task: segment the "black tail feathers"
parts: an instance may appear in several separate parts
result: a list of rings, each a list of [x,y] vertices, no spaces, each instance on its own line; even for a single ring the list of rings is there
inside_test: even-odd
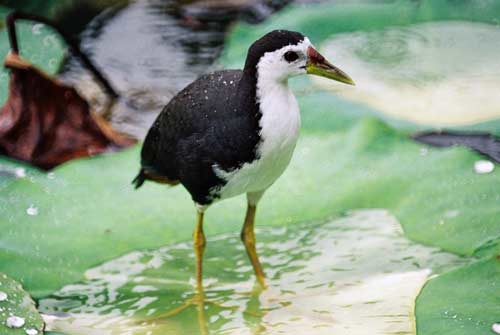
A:
[[[143,169],[142,168],[139,172],[139,174],[133,179],[132,184],[133,184],[135,189],[137,189],[143,185],[146,179],[146,176]]]

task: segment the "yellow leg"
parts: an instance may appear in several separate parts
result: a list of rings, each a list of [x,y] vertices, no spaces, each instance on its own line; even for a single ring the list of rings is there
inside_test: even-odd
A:
[[[257,280],[263,289],[266,287],[265,280],[265,276],[256,251],[256,243],[254,231],[254,225],[256,209],[255,205],[248,204],[247,211],[245,219],[243,228],[241,234],[241,238],[246,248],[246,250],[254,270]]]
[[[206,240],[203,231],[203,219],[204,213],[198,210],[197,216],[197,220],[196,227],[193,234],[194,249],[196,262],[195,267],[195,274],[196,284],[198,292],[201,296],[203,295],[202,272],[202,267],[203,255],[206,243]]]
[[[197,218],[196,227],[193,234],[193,240],[195,256],[195,276],[196,282],[197,296],[193,299],[197,309],[198,322],[201,334],[204,335],[208,334],[208,329],[205,315],[204,302],[204,295],[202,279],[202,269],[203,255],[206,243],[206,241],[203,230],[203,219],[204,215],[203,211],[197,211]]]

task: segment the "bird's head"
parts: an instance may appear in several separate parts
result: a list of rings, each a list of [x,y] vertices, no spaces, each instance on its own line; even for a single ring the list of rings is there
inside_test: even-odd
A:
[[[300,33],[286,30],[275,30],[265,35],[252,44],[249,49],[245,65],[245,70],[259,75],[264,75],[269,78],[281,81],[285,81],[290,77],[303,74],[311,74],[320,76],[348,84],[354,85],[353,81],[348,75],[325,59],[312,45],[309,39]]]

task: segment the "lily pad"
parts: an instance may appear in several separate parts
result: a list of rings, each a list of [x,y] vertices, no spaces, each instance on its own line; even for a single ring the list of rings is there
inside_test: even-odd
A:
[[[287,228],[259,228],[261,258],[269,279],[270,288],[261,293],[252,292],[254,281],[252,269],[248,262],[239,237],[236,233],[225,234],[208,240],[206,257],[204,262],[206,294],[208,300],[218,305],[206,304],[206,310],[201,311],[192,306],[175,315],[166,315],[182,305],[193,293],[192,278],[194,262],[191,243],[183,243],[152,250],[132,252],[87,271],[85,281],[65,286],[50,296],[40,300],[40,310],[45,313],[66,314],[47,323],[47,328],[75,335],[106,334],[202,334],[205,326],[209,332],[239,334],[260,329],[266,333],[288,333],[295,331],[305,334],[361,334],[414,333],[414,300],[428,276],[467,263],[465,259],[431,248],[410,242],[404,237],[400,226],[393,216],[383,210],[366,210],[350,213],[343,218],[316,223],[311,222]]]
[[[24,290],[20,284],[4,274],[0,272],[0,333],[6,335],[32,335],[43,334],[44,323],[39,313],[36,308],[35,304],[28,293]]]
[[[351,75],[360,89],[354,89],[330,83],[326,84],[320,79],[312,81],[324,84],[311,89],[311,82],[305,79],[297,81],[295,85],[298,89],[308,91],[324,88],[332,89],[355,103],[340,100],[336,109],[347,115],[352,115],[351,108],[359,109],[383,119],[395,127],[408,131],[412,131],[446,126],[451,129],[480,130],[500,134],[500,114],[493,104],[486,108],[461,109],[460,103],[452,107],[453,100],[445,94],[451,93],[460,96],[454,89],[460,91],[462,86],[454,81],[455,77],[449,73],[447,85],[441,86],[443,95],[440,101],[443,108],[446,101],[450,102],[447,106],[450,110],[433,110],[431,116],[415,114],[415,107],[410,111],[395,108],[405,104],[404,94],[421,93],[417,87],[411,93],[403,92],[396,100],[394,90],[382,90],[385,95],[377,99],[367,93],[374,94],[378,89],[398,86],[392,81],[383,79],[398,73],[397,69],[389,63],[400,59],[403,64],[414,61],[411,65],[423,67],[435,77],[426,79],[435,79],[467,57],[475,55],[479,57],[487,53],[482,51],[495,49],[496,43],[487,43],[494,40],[500,26],[498,18],[500,11],[500,3],[459,2],[446,0],[426,0],[417,2],[407,1],[377,2],[367,1],[352,3],[327,3],[311,7],[291,6],[259,26],[237,25],[228,40],[228,46],[223,53],[222,64],[231,67],[241,67],[249,44],[272,29],[287,29],[299,31],[308,36],[317,47],[326,49],[331,61]],[[442,40],[448,51],[470,45],[462,57],[448,57],[446,69],[442,62],[423,65],[416,60],[422,55],[411,53],[416,50],[406,48],[426,45],[424,55],[430,55],[429,45]],[[489,71],[479,70],[481,80],[494,90],[497,81],[492,80],[494,71]],[[399,72],[408,79],[406,84],[411,87],[417,81],[423,81],[421,77],[407,78],[416,72],[412,67],[408,73]],[[456,33],[453,21],[466,22],[459,40],[453,39]],[[476,84],[474,88],[478,104],[482,106],[483,102],[478,96],[482,94],[483,85]],[[444,33],[451,38],[440,40],[442,31],[437,27],[441,24],[446,29]],[[373,77],[375,70],[381,76],[379,84],[372,85],[377,78]],[[473,47],[474,43],[479,43],[482,37],[486,39],[481,48]],[[473,73],[471,79],[467,82],[474,83],[478,73]],[[423,27],[430,27],[430,37]],[[412,96],[411,102],[418,104],[418,100]],[[472,70],[477,67],[468,65],[467,69]],[[440,30],[437,34],[432,33],[433,29]],[[431,65],[442,68],[432,70]],[[493,55],[489,61],[496,59]],[[466,76],[467,71],[461,71]]]
[[[370,106],[375,110],[393,117],[424,125],[445,126],[453,126],[474,124],[500,118],[500,99],[496,93],[500,90],[500,60],[494,56],[500,53],[500,44],[487,42],[500,39],[500,27],[495,25],[466,21],[441,21],[424,23],[402,27],[393,27],[373,32],[356,32],[336,35],[322,45],[321,50],[327,59],[332,59],[356,80],[356,90],[319,78],[313,82],[323,88],[334,91],[345,98]]]
[[[259,209],[258,225],[279,226],[320,219],[356,208],[388,208],[400,220],[408,237],[417,241],[457,253],[470,255],[486,244],[497,245],[500,238],[498,199],[499,168],[488,174],[474,173],[474,163],[480,156],[463,148],[443,149],[430,149],[415,143],[376,120],[366,119],[348,131],[329,134],[308,135],[301,138],[291,166],[265,196]],[[157,247],[190,239],[194,221],[195,211],[188,194],[182,187],[168,188],[150,183],[136,192],[129,183],[138,169],[138,148],[115,154],[74,161],[58,168],[49,174],[26,168],[26,177],[5,177],[0,206],[0,226],[3,246],[0,255],[0,269],[22,281],[34,296],[41,297],[65,284],[78,281],[89,267],[132,250]],[[244,200],[240,197],[216,204],[207,213],[206,228],[208,235],[240,230],[244,212]]]
[[[459,335],[482,334],[494,334],[491,327],[500,321],[500,271],[500,260],[496,257],[479,261],[443,275],[430,281],[424,288],[417,300],[416,306],[417,320],[417,330],[419,335],[442,334]]]
[[[60,37],[50,28],[42,24],[25,21],[16,23],[16,29],[18,36],[20,55],[26,60],[43,70],[50,75],[57,73],[62,63],[66,50],[64,43]],[[1,66],[0,71],[0,105],[4,104],[7,98],[9,79],[8,70]],[[4,24],[0,31],[0,62],[2,65],[7,54],[10,50],[7,32]],[[0,6],[0,22],[4,22],[6,15],[12,10],[6,7]]]

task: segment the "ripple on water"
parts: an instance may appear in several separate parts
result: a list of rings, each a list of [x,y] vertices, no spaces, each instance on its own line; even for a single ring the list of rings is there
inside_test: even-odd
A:
[[[417,24],[411,26],[391,28],[372,32],[359,32],[336,35],[322,46],[322,53],[350,75],[356,83],[356,88],[345,87],[320,78],[314,81],[320,85],[335,90],[346,98],[365,103],[377,110],[392,116],[419,123],[436,124],[468,124],[500,117],[500,96],[496,93],[500,91],[500,45],[500,26],[462,21],[447,21]]]
[[[224,235],[209,239],[204,263],[206,294],[208,298],[231,309],[206,304],[205,319],[212,333],[227,334],[268,334],[293,332],[306,334],[365,334],[412,333],[414,327],[412,316],[414,299],[429,275],[466,262],[458,257],[408,241],[403,235],[399,223],[384,210],[363,210],[329,222],[296,226],[291,229],[277,228],[265,228],[257,232],[262,259],[271,287],[260,294],[252,291],[254,283],[253,275],[237,234]],[[190,242],[148,251],[135,251],[87,271],[85,282],[67,286],[39,303],[43,313],[68,312],[71,316],[48,322],[49,328],[70,334],[166,334],[199,334],[198,315],[195,308],[187,309],[178,315],[153,321],[147,319],[181,306],[183,301],[193,295],[193,287],[190,282],[193,272],[193,255]]]

